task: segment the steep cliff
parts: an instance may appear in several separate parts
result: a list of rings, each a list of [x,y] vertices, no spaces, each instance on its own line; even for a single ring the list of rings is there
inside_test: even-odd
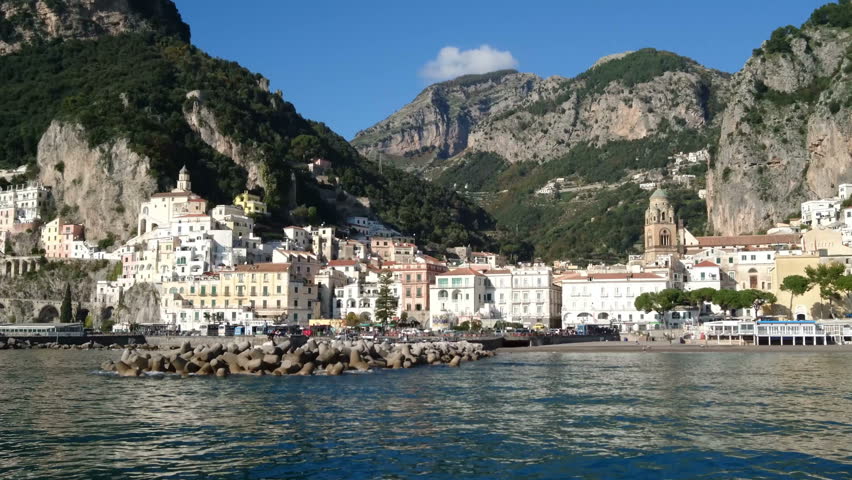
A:
[[[489,116],[517,107],[530,95],[535,85],[542,80],[536,75],[521,73],[511,70],[504,70],[482,75],[469,75],[428,87],[411,102],[383,121],[369,128],[357,133],[352,143],[359,151],[371,158],[386,155],[404,164],[409,164],[416,169],[420,168],[426,159],[446,159],[463,151],[468,146],[468,136],[478,123]],[[414,159],[410,163],[404,159]]]
[[[87,239],[95,241],[107,238],[110,233],[120,239],[129,238],[136,230],[136,220],[142,202],[147,201],[157,190],[156,180],[150,175],[150,159],[140,155],[131,149],[126,139],[119,139],[91,148],[88,143],[82,126],[58,122],[51,124],[39,143],[38,152],[39,181],[52,188],[53,196],[64,221],[85,223]]]
[[[554,77],[543,79],[531,74],[504,72],[465,77],[431,86],[410,103],[382,122],[357,134],[352,144],[365,154],[376,155],[380,152],[393,157],[417,158],[424,153],[433,153],[436,158],[446,158],[473,151],[497,153],[509,162],[532,161],[545,162],[565,155],[578,143],[602,145],[610,141],[642,139],[664,130],[701,130],[709,125],[721,108],[720,96],[727,83],[727,75],[703,67],[691,60],[666,52],[645,49],[605,57],[587,71],[573,79]],[[426,162],[401,162],[414,170],[444,165]]]
[[[828,21],[820,21],[816,14],[800,28],[786,27],[776,30],[733,79],[732,95],[722,122],[718,154],[708,178],[708,211],[715,233],[722,234],[759,232],[797,213],[801,201],[836,196],[836,184],[852,182],[852,103],[849,99],[852,83],[852,37],[846,24],[834,25]],[[850,14],[852,7],[847,3],[843,5],[830,4],[827,8]]]
[[[136,31],[159,31],[170,34],[176,34],[188,42],[190,35],[189,28],[181,19],[173,3],[165,0],[67,0],[61,1],[37,0],[33,1],[19,0],[3,0],[0,4],[0,56],[20,50],[24,44],[59,39],[93,39],[105,35],[114,35]]]
[[[195,90],[187,94],[188,101],[184,106],[184,116],[191,129],[208,145],[222,155],[231,159],[238,165],[246,170],[247,174],[246,186],[249,188],[266,187],[260,175],[260,165],[264,162],[259,151],[255,148],[242,145],[223,133],[223,131],[210,108],[205,105],[202,91]]]

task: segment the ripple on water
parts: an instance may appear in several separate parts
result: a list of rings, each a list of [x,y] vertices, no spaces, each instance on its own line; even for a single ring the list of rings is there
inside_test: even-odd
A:
[[[91,369],[116,352],[17,351],[0,353],[0,478],[412,478],[600,478],[847,478],[852,462],[852,418],[837,413],[852,411],[848,356],[733,354],[679,355],[655,354],[505,354],[458,368],[424,368],[338,376],[280,377],[179,378],[169,375],[124,378]],[[801,365],[803,358],[820,368],[809,370]]]

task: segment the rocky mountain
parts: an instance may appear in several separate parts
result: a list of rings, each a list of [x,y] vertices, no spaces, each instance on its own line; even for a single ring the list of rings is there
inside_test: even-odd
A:
[[[438,183],[461,190],[476,199],[506,227],[533,243],[535,254],[546,258],[570,256],[581,261],[610,261],[637,248],[642,226],[618,233],[626,238],[608,243],[565,237],[583,229],[583,225],[618,207],[621,201],[644,203],[645,194],[637,188],[633,177],[656,179],[675,153],[714,148],[730,76],[669,52],[643,49],[607,56],[576,78],[540,77],[510,71],[464,77],[428,87],[414,101],[374,127],[360,132],[352,142],[361,152],[425,174]],[[675,195],[685,201],[682,210],[696,231],[703,233],[706,215],[693,204],[699,200],[693,190],[692,197]],[[597,234],[606,234],[635,223],[620,217]],[[701,184],[706,166],[700,165],[695,173]],[[612,195],[611,190],[624,186],[625,196]]]
[[[534,75],[504,72],[430,86],[411,103],[374,127],[360,132],[352,142],[360,151],[394,161],[405,168],[418,171],[477,200],[505,226],[532,242],[536,255],[547,257],[565,256],[581,262],[623,260],[623,253],[637,251],[641,245],[641,210],[629,206],[646,202],[647,194],[637,190],[640,183],[654,182],[675,191],[677,213],[693,233],[737,234],[758,233],[798,213],[800,201],[835,195],[837,184],[852,181],[852,100],[852,2],[844,0],[818,8],[801,27],[781,27],[759,47],[741,70],[732,76],[706,68],[672,53],[646,49],[607,56],[576,78],[539,78]],[[453,102],[455,112],[479,111],[470,80],[497,77],[488,81],[488,98],[510,99],[499,109],[485,109],[463,129],[452,127],[449,105]],[[707,164],[678,165],[673,157],[680,152],[701,152],[696,158],[708,158]],[[522,77],[528,79],[522,90],[514,87]],[[706,185],[706,203],[696,195]],[[614,234],[625,236],[624,242],[611,238]]]
[[[0,0],[0,44],[6,51],[0,63],[0,169],[27,164],[28,179],[38,179],[53,189],[56,211],[45,211],[46,221],[56,216],[86,225],[89,240],[125,240],[134,234],[139,204],[156,191],[173,188],[179,169],[186,164],[192,176],[194,190],[214,203],[230,203],[236,194],[248,188],[264,198],[274,215],[259,222],[263,236],[280,235],[280,226],[295,221],[338,223],[351,212],[374,216],[436,248],[445,242],[483,244],[488,240],[479,232],[493,227],[494,220],[477,206],[457,194],[391,168],[382,169],[360,156],[346,141],[322,124],[303,118],[280,92],[269,92],[269,81],[233,62],[212,58],[189,43],[189,30],[171,0]],[[305,161],[320,156],[332,161],[331,182],[321,183],[308,172]]]
[[[431,153],[426,162],[402,162],[407,168],[418,169],[444,166],[441,162],[428,162],[434,158],[445,159],[467,152],[495,152],[511,163],[522,161],[548,161],[565,155],[576,145],[584,142],[600,145],[616,140],[638,140],[665,130],[702,129],[710,124],[719,109],[718,95],[726,88],[727,75],[703,67],[691,60],[666,52],[644,49],[639,51],[607,56],[577,78],[552,77],[543,79],[535,75],[506,71],[467,76],[428,87],[416,99],[382,122],[357,134],[352,143],[363,153],[375,156],[379,153],[416,160],[425,153]]]
[[[800,201],[836,196],[836,184],[852,182],[852,102],[849,97],[852,90],[852,6],[847,2],[827,5],[817,10],[801,28],[791,26],[780,28],[756,50],[740,72],[734,75],[728,107],[723,116],[718,154],[708,180],[708,210],[715,232],[722,234],[758,232],[798,214]]]
[[[410,103],[390,117],[374,126],[358,133],[352,143],[364,154],[371,158],[388,157],[399,163],[419,170],[428,160],[449,158],[467,149],[469,133],[485,118],[515,108],[531,95],[534,87],[542,79],[532,74],[519,73],[513,70],[503,70],[487,74],[464,76],[428,87]]]
[[[189,41],[190,34],[188,26],[182,22],[173,3],[165,0],[82,0],[70,2],[58,0],[7,0],[0,3],[0,55],[18,51],[26,44],[61,39],[94,39],[106,35],[116,35],[127,32],[154,31],[177,35],[185,41]]]

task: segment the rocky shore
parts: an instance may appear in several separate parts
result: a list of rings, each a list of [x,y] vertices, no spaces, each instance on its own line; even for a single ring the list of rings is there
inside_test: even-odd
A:
[[[221,343],[193,346],[187,341],[180,346],[161,352],[155,348],[143,346],[126,348],[119,361],[106,361],[101,366],[102,370],[115,372],[122,376],[138,376],[148,372],[225,376],[233,374],[268,375],[310,375],[320,373],[339,375],[348,370],[364,371],[388,368],[408,368],[424,365],[445,365],[458,368],[462,362],[493,356],[494,352],[484,350],[481,344],[465,342],[425,342],[392,344],[388,342],[376,343],[363,340],[351,341],[310,339],[304,346],[297,347],[288,340],[278,343],[268,342],[256,347],[248,341],[230,343],[226,346]]]

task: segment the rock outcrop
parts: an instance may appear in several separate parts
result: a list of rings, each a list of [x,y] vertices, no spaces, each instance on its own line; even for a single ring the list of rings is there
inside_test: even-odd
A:
[[[242,145],[231,138],[223,134],[213,112],[205,105],[203,93],[197,90],[187,93],[187,99],[191,101],[191,107],[184,107],[184,117],[192,130],[197,133],[206,144],[221,154],[231,159],[240,166],[246,169],[248,174],[247,183],[247,188],[253,188],[258,186],[265,187],[261,182],[260,167],[262,160],[260,154],[256,149]],[[261,88],[265,85],[261,83]]]
[[[78,125],[54,121],[43,135],[38,146],[39,181],[52,188],[53,197],[64,222],[81,222],[85,224],[87,240],[95,241],[106,238],[111,234],[123,241],[135,235],[137,218],[141,204],[157,191],[157,185],[150,173],[150,160],[132,150],[125,138],[92,148],[88,143],[84,129]]]
[[[852,182],[852,107],[847,100],[852,81],[851,37],[849,31],[825,27],[806,26],[801,30],[785,36],[790,51],[771,51],[766,42],[734,77],[731,97],[722,122],[718,155],[708,176],[708,213],[715,233],[726,235],[759,232],[797,213],[801,201],[836,196],[836,184]]]
[[[601,145],[614,140],[637,140],[664,130],[703,129],[711,123],[715,114],[712,102],[725,89],[728,76],[719,72],[705,68],[690,60],[670,53],[646,49],[603,57],[588,71],[573,79],[554,76],[546,79],[533,75],[509,71],[461,78],[427,87],[416,99],[382,122],[357,134],[352,143],[367,156],[388,155],[406,168],[418,170],[441,166],[440,162],[430,162],[435,158],[444,159],[471,151],[494,152],[510,162],[531,161],[545,162],[565,155],[572,147],[581,142]],[[623,81],[617,70],[629,70],[632,62],[644,72]]]
[[[516,107],[529,97],[534,87],[541,79],[535,75],[506,70],[482,75],[471,75],[460,77],[454,80],[433,85],[425,89],[409,104],[378,124],[358,133],[352,143],[359,151],[371,158],[381,154],[405,157],[423,155],[429,157],[448,158],[461,152],[468,146],[468,134],[483,119]]]
[[[138,283],[134,285],[123,294],[121,303],[114,313],[115,323],[139,324],[156,322],[160,317],[160,291],[154,284],[144,283]]]
[[[0,55],[12,53],[21,49],[25,44],[38,40],[71,39],[91,39],[106,35],[115,35],[132,31],[146,31],[156,30],[177,35],[189,42],[190,34],[189,27],[183,22],[174,4],[167,0],[36,0],[34,1],[5,1],[0,4]]]

